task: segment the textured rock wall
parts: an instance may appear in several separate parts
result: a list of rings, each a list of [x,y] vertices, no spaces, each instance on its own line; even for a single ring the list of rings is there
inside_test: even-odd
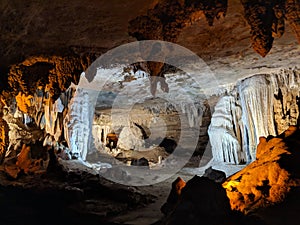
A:
[[[9,140],[8,136],[9,128],[6,122],[3,118],[0,117],[0,164],[2,163],[5,157],[7,149],[9,145]]]
[[[11,91],[13,95],[17,95],[20,92],[26,95],[33,95],[36,93],[36,89],[38,88],[49,92],[51,98],[55,100],[62,92],[66,91],[69,86],[73,83],[78,83],[80,75],[92,62],[92,56],[83,56],[71,55],[66,57],[58,56],[48,56],[32,57],[27,59],[21,63],[11,66],[8,76],[8,81],[9,91]]]
[[[298,69],[289,69],[283,70],[278,73],[262,75],[257,75],[240,81],[234,89],[225,96],[221,98],[216,107],[209,130],[210,139],[212,146],[212,150],[214,158],[219,161],[223,161],[237,164],[244,162],[250,162],[256,159],[256,147],[259,141],[260,136],[277,135],[283,132],[291,125],[299,124],[299,112],[300,80],[300,74]]]
[[[81,101],[74,104],[71,100],[74,95],[76,87],[69,88],[72,82],[77,83],[81,72],[88,66],[90,57],[38,57],[30,58],[21,63],[11,67],[8,75],[7,84],[1,94],[1,106],[2,136],[1,147],[5,146],[6,150],[1,151],[1,157],[15,157],[21,150],[22,145],[37,141],[43,141],[45,145],[57,145],[58,142],[67,142],[67,146],[75,153],[79,155],[72,142],[74,134],[69,134],[68,128],[74,123],[76,110],[72,108],[75,104],[78,107],[86,107]],[[80,112],[82,117],[86,115]],[[78,136],[84,139],[83,135]],[[80,139],[80,143],[85,142]]]

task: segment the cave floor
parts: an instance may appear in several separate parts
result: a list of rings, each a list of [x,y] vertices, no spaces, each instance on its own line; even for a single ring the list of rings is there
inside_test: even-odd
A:
[[[171,189],[172,182],[179,176],[186,181],[190,179],[195,175],[202,175],[207,167],[211,165],[218,169],[226,169],[226,172],[232,173],[241,168],[241,165],[234,168],[219,164],[210,161],[205,167],[186,167],[177,173],[162,182],[147,186],[131,187],[113,183],[101,177],[96,171],[89,168],[80,161],[72,160],[62,162],[60,168],[46,173],[47,174],[22,175],[16,179],[8,178],[4,171],[3,166],[0,170],[0,210],[1,224],[6,225],[24,225],[25,220],[26,224],[37,225],[69,224],[80,225],[84,224],[91,225],[98,224],[115,225],[119,224],[136,225],[147,225],[154,224],[161,219],[163,215],[160,211],[160,207],[165,203]]]

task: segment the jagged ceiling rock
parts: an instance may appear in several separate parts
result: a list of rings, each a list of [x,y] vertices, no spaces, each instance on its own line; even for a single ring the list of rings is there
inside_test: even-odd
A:
[[[173,41],[190,49],[202,58],[213,69],[228,80],[228,76],[236,79],[246,72],[240,69],[255,72],[253,68],[290,66],[287,64],[297,64],[298,60],[293,59],[299,55],[299,49],[295,38],[291,33],[292,29],[299,36],[299,0],[253,1],[245,1],[231,0],[198,1],[136,0],[121,2],[117,0],[107,1],[87,1],[75,0],[44,2],[33,0],[26,1],[26,5],[22,0],[11,1],[5,0],[0,3],[1,14],[0,19],[0,57],[1,89],[5,88],[7,81],[6,75],[9,71],[8,67],[38,56],[43,55],[47,58],[59,55],[63,58],[76,56],[80,58],[87,53],[97,56],[116,46],[136,40],[132,35],[140,39],[152,38]],[[284,14],[288,23],[285,27],[285,32],[283,36],[274,40],[273,47],[265,59],[261,59],[250,47],[251,29],[253,48],[263,56],[271,49],[273,37],[282,35]],[[38,67],[36,64],[32,70],[37,70],[47,71],[46,67],[50,66],[42,59]],[[258,8],[266,11],[261,18]],[[226,17],[218,20],[214,19],[226,14]],[[162,66],[158,65],[154,70],[160,71]],[[28,73],[32,71],[28,69]]]
[[[176,42],[180,34],[185,27],[190,26],[197,21],[203,13],[210,27],[212,26],[215,18],[219,19],[221,15],[225,17],[227,10],[227,0],[201,1],[193,1],[191,0],[183,1],[161,0],[153,9],[149,9],[146,15],[140,16],[131,21],[130,20],[129,34],[137,38],[137,40],[154,39]],[[262,1],[241,0],[244,8],[244,16],[251,28],[251,38],[252,46],[256,52],[265,57],[272,47],[274,37],[280,37],[283,35],[285,26],[284,21],[286,10],[287,12],[287,19],[291,24],[297,36],[299,36],[299,2],[295,1],[274,0]]]
[[[92,62],[91,57],[89,56],[80,57],[75,55],[76,56],[68,56],[64,57],[58,56],[32,57],[27,59],[21,63],[11,66],[8,76],[8,82],[10,89],[15,96],[20,92],[26,95],[35,95],[37,88],[43,91],[47,91],[54,100],[61,94],[59,93],[66,91],[72,82],[76,84],[79,82],[80,75]]]
[[[133,36],[139,40],[156,40],[156,39],[174,42],[176,42],[178,36],[185,27],[190,25],[194,22],[198,20],[203,12],[205,16],[209,25],[212,26],[214,19],[226,14],[227,6],[227,0],[203,1],[179,1],[163,0],[158,3],[154,8],[147,11],[147,15],[140,16],[130,21],[129,26],[129,34]]]
[[[294,31],[298,39],[298,42],[300,42],[300,1],[298,0],[286,0],[286,6],[285,4],[286,10],[286,17],[289,22],[293,28]]]

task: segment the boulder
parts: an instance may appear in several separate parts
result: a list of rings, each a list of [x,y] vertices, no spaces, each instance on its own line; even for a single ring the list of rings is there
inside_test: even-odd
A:
[[[206,177],[195,176],[186,183],[179,177],[172,185],[172,189],[167,201],[161,209],[166,216],[164,219],[156,224],[173,225],[216,225],[238,225],[242,224],[247,225],[265,225],[265,223],[259,218],[255,216],[245,216],[240,212],[231,210],[230,203],[225,190],[220,183],[217,183]]]
[[[267,138],[261,137],[259,145],[257,147],[257,159],[242,170],[227,179],[223,184],[224,187],[230,200],[231,208],[245,213],[254,212],[276,205],[278,205],[284,201],[291,191],[295,191],[300,184],[300,154],[299,150],[300,144],[300,132],[298,128],[292,125],[287,131],[276,137],[271,136]]]
[[[211,167],[210,167],[206,169],[204,174],[203,176],[208,178],[218,183],[223,183],[226,179],[226,174],[225,172],[214,169]]]
[[[147,159],[143,157],[143,158],[138,159],[134,159],[131,161],[131,165],[134,166],[144,166],[149,167],[149,163]]]
[[[145,147],[145,142],[144,140],[142,131],[137,126],[133,125],[130,127],[124,127],[121,132],[119,136],[118,143],[118,147],[122,149],[129,150],[140,150]]]
[[[180,197],[175,206],[173,210],[167,217],[165,224],[172,225],[179,225],[185,224],[185,225],[208,224],[216,224],[220,223],[230,216],[231,211],[230,207],[229,200],[226,195],[226,191],[222,187],[222,185],[215,182],[205,177],[194,176],[192,179],[187,182],[185,186],[181,191]]]
[[[178,177],[172,184],[172,188],[169,195],[167,199],[167,201],[161,208],[161,212],[166,215],[167,215],[173,211],[176,205],[179,200],[180,194],[181,194],[181,190],[185,187],[186,183],[182,178]]]
[[[24,144],[20,153],[17,160],[16,165],[17,166],[26,174],[42,172],[46,172],[47,167],[49,162],[49,157],[47,153],[46,152],[44,156],[40,155],[45,150],[38,148],[39,149],[34,148],[37,146],[31,145],[32,146],[27,146]]]
[[[4,165],[4,169],[7,175],[12,178],[16,179],[21,172],[25,174],[29,174],[46,173],[49,162],[49,155],[47,151],[48,150],[43,149],[41,143],[37,143],[26,146],[28,145],[23,144],[21,152],[20,152],[16,158],[12,158],[8,160],[5,161]]]

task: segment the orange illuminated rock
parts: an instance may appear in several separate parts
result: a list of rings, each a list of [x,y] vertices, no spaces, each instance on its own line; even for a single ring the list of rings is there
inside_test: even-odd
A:
[[[12,91],[11,95],[17,95],[23,99],[25,95],[27,96],[34,95],[38,87],[43,91],[48,90],[51,98],[55,99],[70,86],[71,82],[78,83],[80,75],[83,71],[85,71],[89,64],[91,64],[91,59],[87,56],[83,57],[75,55],[66,57],[56,56],[39,56],[28,58],[21,63],[11,66],[8,77],[8,84]]]
[[[161,208],[162,213],[163,213],[166,215],[170,213],[174,208],[179,200],[179,198],[181,194],[182,189],[185,187],[186,183],[182,178],[178,177],[172,184],[172,188],[168,197],[167,201]]]
[[[16,164],[17,167],[26,174],[37,173],[42,172],[46,172],[47,166],[48,168],[49,158],[48,154],[41,154],[43,151],[40,149],[35,149],[35,154],[31,148],[35,148],[38,146],[36,145],[27,146],[24,144],[20,153],[18,156]],[[36,154],[35,156],[33,155]]]
[[[8,136],[9,128],[5,120],[2,119],[2,116],[0,116],[0,164],[2,164],[3,160],[4,160],[7,149],[9,145],[9,140]]]
[[[226,195],[226,191],[223,189],[221,184],[213,181],[206,177],[195,176],[187,182],[184,187],[180,189],[180,194],[176,203],[169,210],[166,217],[162,224],[171,225],[197,225],[204,224],[209,225],[222,224],[226,225],[243,224],[255,224],[253,223],[245,223],[246,221],[242,221],[242,217],[238,217],[231,211],[228,197]],[[178,178],[173,184],[172,191],[177,194],[175,190],[177,185],[181,187],[181,182]]]
[[[20,91],[19,93],[16,97],[16,102],[19,109],[21,111],[25,113],[29,113],[28,112],[29,107],[31,107],[31,101],[33,97],[34,96],[28,95],[30,96],[26,96],[26,95],[21,93]]]
[[[292,126],[287,131],[276,137],[260,138],[260,142],[257,148],[257,159],[242,170],[230,177],[223,184],[224,187],[230,200],[231,208],[246,213],[271,206],[282,202],[290,192],[292,190],[299,185],[300,177],[300,171],[299,167],[300,163],[299,151],[300,143],[300,130]]]

